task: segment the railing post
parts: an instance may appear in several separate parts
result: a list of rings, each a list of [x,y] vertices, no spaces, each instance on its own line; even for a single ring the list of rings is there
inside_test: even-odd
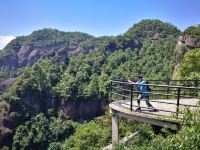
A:
[[[177,118],[178,116],[179,110],[180,98],[180,88],[178,88],[177,95],[177,108],[176,113],[177,111]]]
[[[123,84],[123,88],[122,95],[126,95],[125,94],[125,90],[124,92],[125,86],[125,84]],[[125,97],[123,96],[123,100],[125,100]]]
[[[195,87],[198,87],[198,80],[195,80]],[[196,96],[198,96],[198,90],[196,90]]]
[[[198,87],[198,80],[194,80],[195,84],[195,87]]]
[[[167,89],[167,94],[170,94],[169,93],[169,87]],[[169,82],[170,82],[168,79],[167,84],[169,86]],[[169,96],[167,95],[167,99],[169,99]]]
[[[133,85],[131,85],[131,105],[130,109],[132,112],[133,106]]]
[[[112,101],[112,80],[110,83],[110,101]]]

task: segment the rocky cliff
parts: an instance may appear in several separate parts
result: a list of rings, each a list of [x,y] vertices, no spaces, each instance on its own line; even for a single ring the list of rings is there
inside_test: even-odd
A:
[[[41,30],[35,31],[33,33],[27,36],[22,36],[18,37],[10,42],[0,53],[0,67],[3,66],[13,67],[21,68],[27,66],[31,66],[40,59],[53,57],[56,56],[59,58],[58,61],[64,61],[66,57],[67,53],[79,54],[82,53],[88,53],[89,49],[85,48],[87,47],[82,47],[81,44],[88,40],[93,39],[94,37],[90,35],[84,33],[76,32],[64,32],[53,29],[45,29]]]
[[[182,36],[180,36],[177,42],[175,50],[179,56],[180,57],[177,57],[176,63],[172,77],[172,79],[176,79],[177,77],[177,73],[178,73],[181,61],[184,59],[184,56],[187,51],[192,50],[196,48],[199,48],[200,46],[200,25],[195,25],[197,26],[192,26],[187,28],[182,34]]]

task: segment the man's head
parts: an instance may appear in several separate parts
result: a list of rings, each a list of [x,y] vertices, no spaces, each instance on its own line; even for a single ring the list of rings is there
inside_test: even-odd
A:
[[[143,78],[142,75],[138,75],[137,78],[138,81],[142,81]]]

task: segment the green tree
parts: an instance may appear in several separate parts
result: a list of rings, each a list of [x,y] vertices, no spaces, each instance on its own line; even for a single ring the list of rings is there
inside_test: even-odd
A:
[[[179,72],[178,74],[180,79],[199,79],[200,77],[200,49],[198,48],[193,50],[186,53],[186,54],[182,62],[181,63],[180,67]]]

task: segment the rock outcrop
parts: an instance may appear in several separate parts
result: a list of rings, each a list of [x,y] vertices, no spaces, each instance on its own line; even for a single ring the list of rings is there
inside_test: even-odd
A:
[[[22,46],[19,51],[17,55],[18,55],[18,61],[19,67],[30,66],[31,66],[39,60],[39,59],[47,57],[48,58],[54,57],[55,56],[59,56],[58,62],[62,62],[66,61],[67,54],[67,50],[68,51],[66,47],[61,49],[62,45],[59,46],[53,46],[42,49],[42,50],[34,48],[30,46]]]
[[[33,47],[28,45],[29,46],[22,46],[17,54],[18,58],[18,63],[20,67],[24,67],[28,62],[27,61],[29,56],[33,49]]]
[[[198,40],[195,38],[190,37],[192,36],[186,35],[182,35],[184,36],[180,36],[177,42],[176,46],[175,51],[179,53],[183,53],[183,56],[185,52],[184,52],[182,48],[185,46],[187,50],[188,49],[191,50],[198,47]],[[177,76],[178,71],[180,66],[181,60],[178,60],[177,58],[176,63],[172,77],[172,80],[175,80]]]
[[[27,66],[31,66],[39,60],[45,58],[51,58],[55,56],[57,56],[57,59],[55,59],[59,62],[63,62],[66,61],[68,52],[73,54],[78,55],[81,53],[89,53],[87,52],[89,51],[85,50],[78,45],[70,46],[69,48],[65,46],[61,45],[56,45],[48,47],[42,49],[34,48],[33,46],[27,45],[29,46],[21,46],[17,54],[17,57],[10,55],[7,56],[0,60],[0,66],[4,66],[21,68]]]
[[[0,94],[1,94],[7,89],[11,86],[12,86],[14,82],[16,79],[17,78],[9,78],[11,79],[4,80],[4,81],[0,83]]]
[[[29,55],[27,59],[27,64],[28,66],[32,66],[36,61],[37,63],[37,59],[38,61],[40,57],[40,54],[37,49],[36,49],[32,51]]]
[[[192,49],[197,47],[197,39],[191,37],[186,35],[182,35],[184,36],[180,36],[176,47],[176,50],[179,50],[182,46],[183,45],[187,46],[189,49]]]

